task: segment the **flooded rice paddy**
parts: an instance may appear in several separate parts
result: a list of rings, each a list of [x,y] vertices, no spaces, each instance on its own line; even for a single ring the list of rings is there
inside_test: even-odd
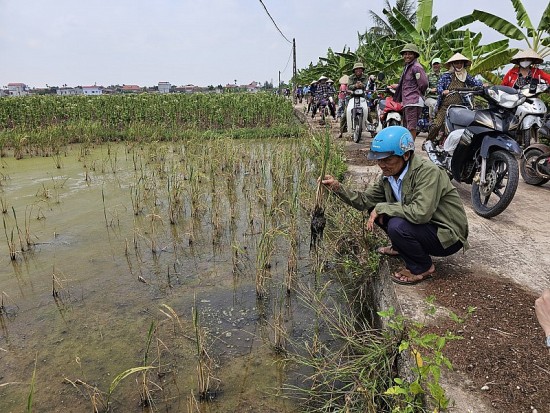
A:
[[[295,284],[312,282],[314,272],[309,253],[309,198],[315,192],[314,172],[306,146],[299,141],[241,142],[221,139],[204,142],[70,146],[54,157],[1,158],[0,181],[2,220],[0,250],[0,290],[2,297],[0,320],[0,412],[26,412],[30,393],[34,411],[53,412],[113,411],[292,412],[297,404],[281,395],[284,382],[299,385],[299,380],[278,354],[289,340],[305,340],[312,330],[312,316],[296,297]],[[201,395],[211,402],[200,402]]]

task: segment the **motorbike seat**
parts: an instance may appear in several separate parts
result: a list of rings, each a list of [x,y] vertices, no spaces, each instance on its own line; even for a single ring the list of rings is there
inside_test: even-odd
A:
[[[473,111],[464,106],[458,105],[451,105],[448,109],[447,113],[447,117],[450,123],[454,125],[469,126],[474,121],[475,117],[475,111]]]

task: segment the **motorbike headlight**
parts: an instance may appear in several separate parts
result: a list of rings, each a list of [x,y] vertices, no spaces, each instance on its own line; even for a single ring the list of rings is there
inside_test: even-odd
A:
[[[354,91],[354,95],[363,95],[363,93],[364,93],[362,89],[355,89]]]

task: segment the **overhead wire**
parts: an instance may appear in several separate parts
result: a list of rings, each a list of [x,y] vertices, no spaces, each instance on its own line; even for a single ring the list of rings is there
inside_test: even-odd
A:
[[[282,32],[279,28],[274,20],[270,14],[267,8],[263,2],[262,0],[259,0],[263,7],[265,11],[273,23],[276,28],[284,39],[289,43],[292,44],[292,43]]]
[[[284,69],[281,72],[281,74],[285,72],[288,67],[290,60],[293,54],[293,46],[290,51],[290,54]]]

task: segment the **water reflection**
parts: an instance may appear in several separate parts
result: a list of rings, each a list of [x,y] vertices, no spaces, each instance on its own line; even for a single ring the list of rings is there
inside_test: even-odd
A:
[[[289,412],[296,408],[277,393],[288,374],[277,355],[289,337],[300,337],[311,327],[310,316],[297,299],[293,285],[312,276],[308,269],[308,214],[303,205],[311,173],[306,150],[300,141],[244,142],[221,140],[167,144],[111,144],[94,148],[71,147],[57,163],[47,158],[5,159],[3,164],[2,199],[6,243],[0,247],[2,297],[10,297],[0,313],[1,383],[26,383],[0,387],[0,411],[19,411],[26,405],[31,379],[35,375],[34,404],[44,411],[89,411],[94,404],[109,403],[119,411],[141,411],[145,392],[159,411],[184,411],[194,404],[192,394],[197,395],[197,342],[191,308],[196,307],[214,368],[211,383],[217,383],[214,403],[200,405],[200,411],[221,412],[242,410]],[[111,389],[119,373],[148,365],[154,370],[134,372]]]

